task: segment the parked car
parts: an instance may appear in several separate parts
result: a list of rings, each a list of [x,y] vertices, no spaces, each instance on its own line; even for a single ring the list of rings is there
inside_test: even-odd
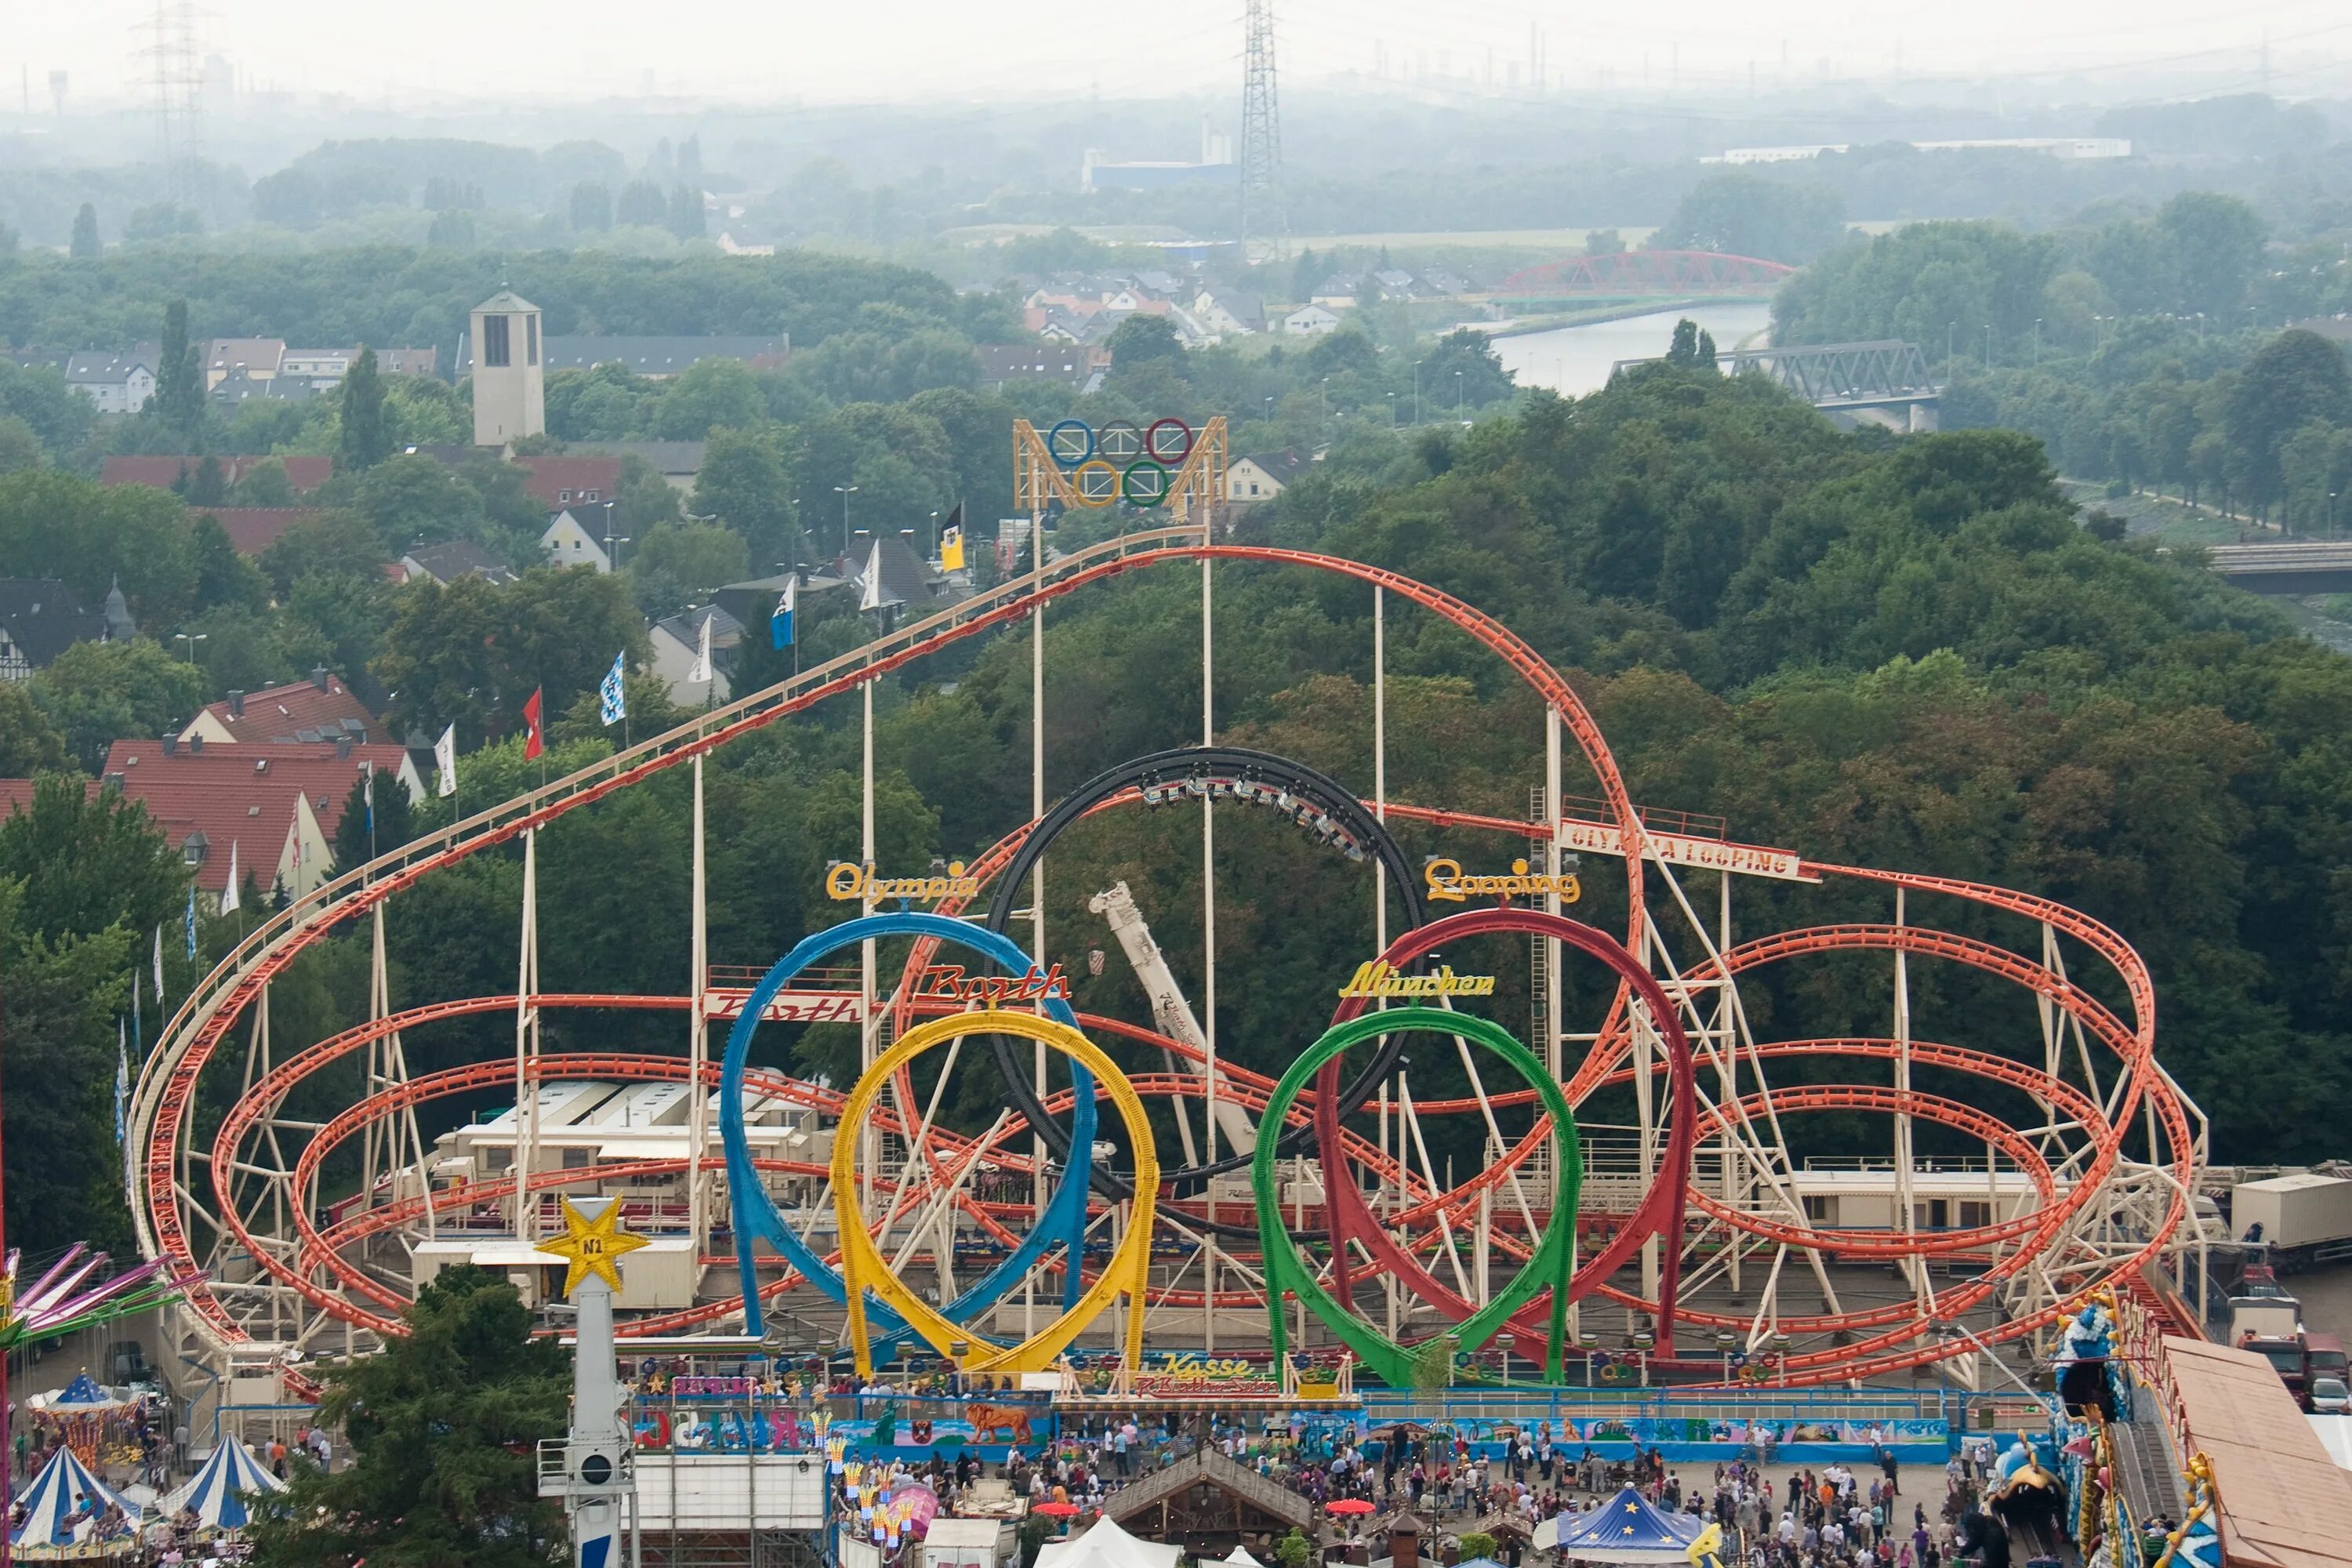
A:
[[[2309,1399],[2309,1409],[2312,1414],[2352,1415],[2352,1392],[2340,1378],[2321,1375],[2313,1380]]]

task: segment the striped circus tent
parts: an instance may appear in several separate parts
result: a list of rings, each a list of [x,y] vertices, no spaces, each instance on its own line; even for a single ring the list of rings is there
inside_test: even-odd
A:
[[[244,1494],[278,1492],[285,1484],[270,1473],[248,1448],[234,1437],[225,1437],[192,1479],[164,1497],[158,1506],[159,1514],[168,1521],[185,1510],[193,1510],[202,1528],[233,1531],[244,1528],[252,1517]]]
[[[58,1449],[19,1500],[26,1511],[26,1523],[11,1531],[11,1542],[28,1548],[61,1547],[72,1544],[81,1523],[68,1524],[68,1520],[89,1499],[86,1518],[93,1522],[110,1503],[119,1504],[127,1519],[136,1522],[140,1510],[105,1484],[68,1447]]]

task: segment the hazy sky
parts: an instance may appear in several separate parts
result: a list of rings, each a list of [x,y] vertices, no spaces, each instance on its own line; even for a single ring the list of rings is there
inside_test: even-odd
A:
[[[1164,5],[995,5],[960,0],[856,0],[848,5],[757,5],[733,0],[210,0],[199,16],[205,41],[258,83],[376,98],[403,89],[456,96],[584,97],[640,91],[649,71],[660,92],[761,101],[1083,94],[1122,97],[1231,83],[1239,68],[1239,0],[1191,8]],[[1298,79],[1373,69],[1485,79],[1491,50],[1497,87],[1527,64],[1531,24],[1542,32],[1549,78],[1583,89],[1605,68],[1616,87],[1744,93],[1751,64],[1768,85],[1788,59],[1791,79],[1811,79],[1826,58],[1839,74],[2089,70],[2091,85],[2128,82],[2148,63],[2258,83],[2258,47],[2269,38],[2275,90],[2290,95],[2341,81],[2332,63],[2352,53],[2352,10],[2341,0],[2294,0],[2226,7],[2203,0],[1971,0],[1967,4],[1682,0],[1671,6],[1427,4],[1427,0],[1276,0],[1284,72]],[[153,0],[4,0],[0,69],[28,66],[37,103],[51,69],[68,70],[78,101],[122,97],[144,72],[136,25],[153,15]]]

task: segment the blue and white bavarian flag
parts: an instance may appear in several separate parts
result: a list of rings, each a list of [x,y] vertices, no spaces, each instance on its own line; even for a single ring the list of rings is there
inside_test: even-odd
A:
[[[601,721],[603,725],[609,726],[621,721],[626,713],[624,684],[625,651],[616,656],[612,668],[600,684]]]
[[[797,575],[788,579],[771,618],[772,648],[780,651],[795,642],[794,620],[797,593]]]

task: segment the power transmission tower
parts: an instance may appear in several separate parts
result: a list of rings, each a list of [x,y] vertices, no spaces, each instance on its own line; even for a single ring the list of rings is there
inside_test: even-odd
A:
[[[1246,0],[1244,99],[1242,121],[1241,231],[1245,258],[1254,264],[1287,257],[1288,232],[1283,192],[1280,129],[1272,0]]]
[[[168,201],[190,213],[200,205],[204,153],[202,46],[197,6],[190,0],[156,0],[152,17],[135,28],[150,39],[138,52],[151,65],[148,77],[166,181]]]

